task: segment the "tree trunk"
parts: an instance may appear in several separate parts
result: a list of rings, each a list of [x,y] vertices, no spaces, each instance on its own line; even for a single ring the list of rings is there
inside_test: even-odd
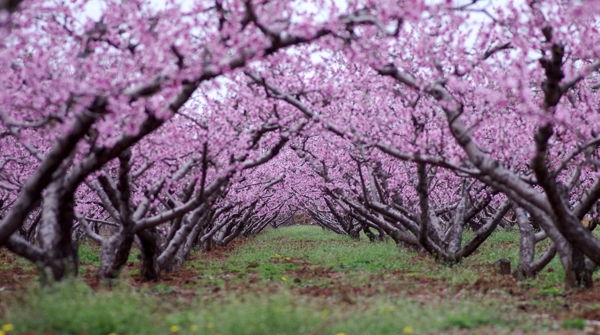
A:
[[[160,253],[158,234],[155,228],[149,228],[138,233],[139,242],[141,254],[140,269],[141,282],[155,282],[160,280],[160,269],[158,263],[158,257]]]
[[[73,224],[74,215],[73,208],[73,196],[64,194],[60,190],[60,183],[53,181],[49,186],[44,197],[42,221],[40,225],[40,244],[46,255],[40,269],[41,280],[43,284],[47,284],[53,281],[60,281],[68,277],[73,277],[77,276],[78,270],[78,263],[77,246],[72,242],[71,235],[71,231]]]
[[[571,249],[570,266],[564,268],[566,273],[565,282],[566,287],[571,288],[587,288],[585,289],[593,288],[592,271],[586,267],[584,254],[576,247],[572,246]]]
[[[213,214],[212,212],[205,218],[200,220],[194,227],[191,233],[187,237],[185,242],[183,246],[179,248],[174,260],[174,267],[182,267],[184,262],[189,256],[193,246],[198,241],[198,237],[200,233],[212,219]]]
[[[102,281],[107,281],[107,284],[111,284],[111,281],[119,276],[121,271],[125,265],[130,254],[134,238],[134,236],[130,228],[129,231],[122,230],[114,236],[109,239],[104,241],[100,257],[101,261],[101,265],[97,276]]]
[[[529,222],[523,209],[515,206],[513,208],[520,231],[521,235],[520,248],[520,257],[519,264],[515,270],[514,275],[517,280],[520,280],[534,277],[535,274],[532,269],[531,266],[534,260],[535,250],[535,241],[532,226]]]
[[[206,206],[201,206],[195,210],[184,219],[179,229],[168,242],[163,251],[158,258],[158,264],[160,268],[172,272],[174,268],[173,259],[179,250],[179,249],[183,247],[188,237],[195,226],[200,224],[200,222],[206,212]]]

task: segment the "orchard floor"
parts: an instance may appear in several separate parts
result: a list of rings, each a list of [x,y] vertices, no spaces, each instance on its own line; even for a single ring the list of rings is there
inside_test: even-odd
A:
[[[562,286],[563,273],[556,259],[534,280],[515,282],[511,276],[497,275],[492,264],[502,257],[518,263],[518,232],[496,232],[474,255],[457,266],[449,267],[437,264],[428,256],[397,248],[393,243],[370,243],[365,239],[353,241],[312,226],[294,226],[289,228],[271,229],[248,240],[240,239],[227,248],[193,255],[186,268],[171,274],[165,274],[159,283],[143,284],[138,281],[137,259],[134,252],[119,283],[111,289],[99,287],[94,276],[99,261],[96,247],[85,244],[80,247],[82,278],[48,288],[39,288],[35,267],[0,250],[0,324],[11,324],[15,328],[5,334],[84,334],[88,335],[165,334],[247,335],[280,334],[514,334],[600,334],[600,329],[593,320],[600,320],[600,281],[596,281],[596,289],[589,291],[567,291]]]

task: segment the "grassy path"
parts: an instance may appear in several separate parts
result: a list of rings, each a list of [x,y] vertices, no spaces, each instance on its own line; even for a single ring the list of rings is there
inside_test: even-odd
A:
[[[438,265],[429,257],[405,250],[398,250],[394,244],[350,240],[311,226],[296,226],[268,231],[227,249],[195,254],[185,269],[165,276],[161,283],[150,285],[137,283],[134,267],[126,272],[120,287],[93,291],[81,282],[65,283],[51,292],[41,291],[34,282],[27,283],[30,292],[0,293],[0,323],[11,323],[16,328],[10,333],[95,334],[208,334],[212,335],[305,334],[551,334],[582,334],[583,319],[600,316],[599,291],[583,292],[563,292],[561,284],[562,273],[556,261],[534,281],[517,283],[509,276],[496,275],[491,264],[499,258],[509,258],[515,265],[518,254],[518,233],[495,233],[477,254],[460,265],[452,268]],[[89,264],[84,264],[91,272],[98,262],[90,258]]]

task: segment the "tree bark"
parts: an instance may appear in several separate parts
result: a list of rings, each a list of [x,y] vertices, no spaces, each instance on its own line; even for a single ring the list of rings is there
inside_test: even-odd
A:
[[[137,238],[138,236],[141,255],[140,266],[140,276],[142,282],[155,282],[160,280],[160,268],[158,264],[158,257],[160,253],[159,238],[156,228],[149,228],[137,233]]]
[[[521,235],[520,244],[520,254],[519,263],[514,273],[515,278],[519,280],[531,278],[535,275],[531,266],[534,260],[535,246],[535,240],[532,227],[527,218],[524,211],[521,207],[513,206],[513,208],[520,231]]]
[[[73,204],[74,202],[72,194],[63,194],[60,181],[54,181],[48,187],[44,196],[42,220],[40,227],[40,243],[45,255],[40,273],[43,284],[48,284],[54,281],[60,281],[68,277],[73,277],[77,276],[78,270],[78,262],[77,247],[72,243],[71,232],[74,217]]]

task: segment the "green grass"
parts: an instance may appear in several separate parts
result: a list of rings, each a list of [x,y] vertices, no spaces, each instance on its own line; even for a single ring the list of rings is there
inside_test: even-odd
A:
[[[469,328],[485,325],[501,327],[514,325],[511,321],[504,320],[501,314],[507,310],[496,306],[486,306],[485,311],[480,305],[467,302],[444,303],[432,304],[423,309],[419,301],[406,298],[392,300],[388,299],[371,300],[350,308],[296,297],[287,290],[270,297],[249,296],[243,299],[233,299],[204,308],[200,311],[189,311],[183,314],[173,315],[167,319],[167,325],[176,325],[182,329],[191,329],[197,327],[204,330],[209,334],[233,335],[290,334],[397,334],[409,326],[415,333],[434,333],[453,328]]]
[[[462,300],[451,302],[433,301],[424,307],[420,300],[402,297],[393,299],[380,298],[363,300],[352,306],[333,304],[325,300],[312,300],[294,295],[290,290],[283,289],[272,295],[261,295],[249,294],[242,297],[229,296],[219,302],[195,303],[181,311],[153,296],[131,291],[124,287],[111,291],[95,293],[82,284],[73,282],[60,285],[49,290],[34,290],[26,297],[26,303],[15,302],[0,322],[14,324],[16,332],[31,332],[38,333],[104,335],[112,333],[121,334],[168,334],[173,326],[182,334],[260,335],[265,334],[289,335],[296,334],[397,334],[408,326],[417,334],[435,333],[454,328],[475,328],[484,325],[503,328],[514,327],[516,320],[523,322],[522,318],[508,319],[511,306],[503,306],[498,303],[476,303]]]
[[[100,248],[95,245],[88,243],[83,243],[78,246],[78,254],[80,263],[92,265],[98,267],[100,266]]]
[[[193,263],[188,265],[188,269],[202,269],[202,273],[207,279],[214,280],[225,273],[232,273],[242,276],[257,273],[259,278],[267,280],[279,280],[286,271],[298,270],[304,266],[310,269],[321,267],[345,274],[346,279],[359,285],[363,284],[362,280],[369,281],[371,277],[364,272],[373,275],[397,271],[403,272],[407,275],[416,274],[435,279],[444,280],[451,286],[474,282],[481,278],[481,272],[477,268],[484,264],[492,264],[502,258],[510,260],[513,269],[518,265],[519,255],[518,247],[520,236],[517,231],[502,231],[493,233],[477,252],[455,267],[436,263],[429,257],[419,257],[415,251],[399,248],[391,240],[383,243],[371,243],[365,238],[359,241],[331,233],[314,226],[293,226],[280,229],[270,229],[234,251],[225,264],[219,262],[202,266]],[[563,283],[564,271],[557,258],[529,284],[554,287]],[[543,251],[543,246],[539,246],[538,254]],[[465,233],[465,242],[471,234]],[[325,283],[312,282],[317,285]],[[285,261],[289,256],[290,262]],[[257,267],[248,267],[252,264]]]
[[[322,231],[320,228],[311,226],[293,226],[282,229],[273,229],[257,237],[254,241],[234,251],[233,258],[237,264],[258,263],[266,262],[280,255],[284,259],[288,257],[296,259],[298,258],[325,268],[332,268],[337,271],[358,270],[364,270],[375,272],[390,270],[411,269],[407,262],[408,252],[398,248],[393,242],[381,243],[371,243],[365,240],[359,241]],[[269,247],[265,248],[266,243]]]
[[[153,307],[148,304],[148,298],[123,289],[112,292],[95,293],[82,283],[73,280],[43,289],[33,289],[24,297],[25,302],[11,300],[11,307],[4,311],[1,322],[14,324],[16,332],[36,332],[34,333],[105,335],[110,333],[123,334],[146,334],[154,332]]]
[[[518,261],[519,232],[495,232],[479,251],[461,263],[451,267],[436,263],[431,257],[400,248],[391,242],[371,243],[366,239],[356,241],[336,235],[313,226],[295,226],[268,230],[229,252],[227,257],[212,258],[199,254],[186,267],[195,275],[184,288],[169,281],[139,288],[129,286],[126,279],[118,287],[94,292],[80,282],[70,281],[45,290],[32,283],[26,295],[16,295],[0,292],[0,323],[14,323],[15,333],[104,335],[111,334],[168,334],[175,330],[177,334],[238,335],[271,334],[347,334],[418,334],[505,334],[520,333],[545,334],[560,327],[575,332],[582,328],[582,319],[570,313],[558,321],[547,318],[532,320],[529,314],[518,310],[523,304],[538,309],[540,314],[560,310],[564,306],[565,292],[561,285],[563,273],[556,259],[538,278],[521,283],[520,287],[536,287],[535,293],[526,297],[513,297],[500,287],[490,295],[468,286],[495,276],[486,265],[503,258],[511,260],[514,268]],[[79,249],[83,264],[98,265],[97,248],[84,244]],[[182,291],[198,293],[194,299],[184,298]]]
[[[565,329],[584,329],[585,325],[585,319],[577,318],[573,318],[575,319],[568,319],[564,321],[563,322],[561,326]]]

